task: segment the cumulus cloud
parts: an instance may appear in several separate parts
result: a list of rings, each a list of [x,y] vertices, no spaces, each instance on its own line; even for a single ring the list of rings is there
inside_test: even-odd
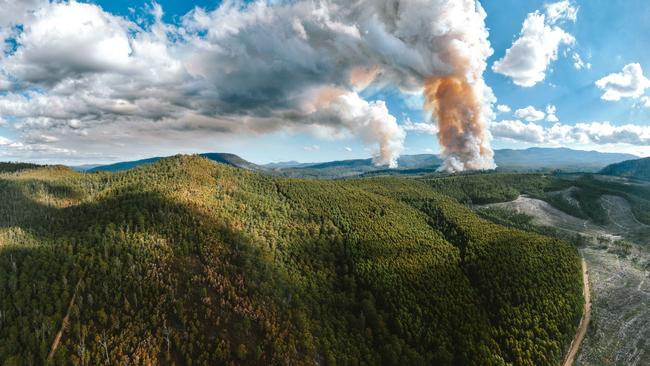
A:
[[[559,120],[556,115],[557,109],[555,105],[548,104],[546,108],[546,121],[551,122],[558,122]]]
[[[637,63],[634,63],[624,66],[622,72],[618,73],[614,73],[604,77],[596,81],[596,86],[604,92],[600,99],[610,101],[618,101],[623,98],[638,98],[642,96],[650,85],[650,80],[643,75],[643,71],[641,65]]]
[[[545,136],[545,132],[543,127],[532,122],[524,123],[518,120],[503,120],[505,121],[496,122],[491,125],[491,133],[496,137],[504,138],[512,140],[533,143],[540,143],[544,142]]]
[[[524,108],[516,110],[514,113],[515,117],[526,120],[526,121],[531,122],[538,121],[544,119],[545,113],[541,111],[537,110],[532,106],[529,106]]]
[[[0,137],[0,146],[4,146],[9,145],[13,142],[12,141],[5,137],[1,136]]]
[[[537,12],[529,13],[522,26],[519,36],[501,59],[495,61],[491,69],[495,72],[510,77],[516,85],[524,87],[531,87],[544,80],[546,76],[546,72],[551,62],[558,59],[558,50],[561,45],[572,45],[575,41],[574,37],[558,26],[553,24],[561,20],[575,20],[577,12],[566,0],[546,7],[547,15]]]
[[[80,78],[87,74],[102,72],[126,72],[136,58],[129,57],[132,51],[128,31],[135,27],[122,18],[110,15],[94,5],[72,2],[68,4],[60,3],[42,7],[35,12],[27,29],[16,37],[16,42],[21,45],[3,64],[4,69],[21,81],[47,85],[53,85],[64,78]]]
[[[532,122],[526,123],[516,120],[506,120],[491,124],[491,132],[496,137],[509,139],[515,141],[530,143],[556,145],[563,144],[604,145],[608,144],[650,145],[650,126],[629,124],[621,125],[616,125],[609,122],[601,122],[579,123],[572,125],[557,123],[550,127],[544,127]]]
[[[502,104],[498,104],[496,108],[498,112],[503,113],[507,113],[511,112],[511,108],[507,105]]]
[[[549,23],[552,24],[565,20],[574,22],[577,20],[578,8],[573,5],[569,0],[564,0],[555,3],[547,4],[545,8]]]
[[[107,12],[92,3],[0,0],[0,38],[18,45],[0,56],[0,74],[12,81],[11,90],[0,97],[0,115],[13,117],[23,146],[48,146],[62,154],[74,150],[97,154],[116,150],[129,154],[152,145],[161,146],[170,141],[202,141],[225,135],[249,136],[278,130],[332,136],[356,135],[376,152],[376,164],[394,165],[403,147],[405,133],[382,101],[365,101],[359,93],[370,86],[392,87],[410,95],[421,93],[427,80],[438,76],[461,75],[475,95],[481,121],[488,119],[493,95],[482,79],[485,61],[492,51],[487,40],[483,9],[473,0],[416,0],[407,2],[363,0],[352,3],[341,0],[323,2],[301,1],[225,1],[212,11],[197,7],[173,24],[162,22],[163,9],[154,3],[148,16],[137,22]],[[489,139],[479,142],[489,151]]]

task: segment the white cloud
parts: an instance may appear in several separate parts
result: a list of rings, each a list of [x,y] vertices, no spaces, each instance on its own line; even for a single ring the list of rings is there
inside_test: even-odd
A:
[[[650,146],[650,126],[629,124],[621,125],[616,125],[606,122],[579,123],[574,125],[568,125],[557,123],[550,127],[546,127],[530,122],[526,124],[517,120],[513,121],[508,120],[492,123],[491,132],[495,137],[528,143],[559,145],[575,144],[590,145],[623,144],[641,146]]]
[[[491,133],[496,137],[531,143],[540,143],[544,142],[545,131],[543,127],[532,122],[524,123],[518,120],[505,120],[503,121],[493,123],[490,128]]]
[[[650,97],[646,96],[642,96],[644,97],[641,97],[641,102],[642,102],[644,107],[649,108],[650,108]]]
[[[496,108],[498,112],[503,113],[507,113],[511,112],[511,108],[507,105],[500,104],[499,106],[498,104]]]
[[[5,91],[10,90],[11,86],[11,83],[9,79],[1,72],[0,73],[0,91]]]
[[[556,115],[549,114],[548,116],[547,114],[546,121],[551,122],[558,122],[559,120]]]
[[[634,63],[624,66],[622,72],[618,73],[614,73],[604,77],[596,82],[596,86],[605,92],[600,98],[608,101],[618,101],[622,98],[638,98],[642,96],[650,85],[650,81],[643,75],[643,71],[641,65],[637,63]]]
[[[555,105],[548,104],[546,108],[546,121],[551,122],[558,122],[559,120],[556,115],[557,109]]]
[[[319,151],[321,146],[313,144],[315,145],[304,146],[303,149],[303,150],[312,152],[313,151]]]
[[[585,63],[580,55],[576,52],[575,51],[572,55],[574,68],[578,70],[581,70],[585,68],[587,69],[591,69],[591,63]]]
[[[412,131],[418,133],[422,133],[426,134],[435,135],[438,133],[438,128],[435,124],[431,123],[417,122],[412,122],[409,118],[403,123],[402,128],[406,131]]]
[[[545,118],[545,113],[541,111],[536,110],[533,106],[529,106],[524,108],[516,110],[514,113],[515,117],[526,120],[528,122],[532,122],[541,120]]]
[[[4,146],[9,145],[13,142],[11,140],[2,136],[0,136],[0,146]]]
[[[551,62],[558,59],[558,50],[561,45],[572,45],[575,41],[574,37],[559,27],[546,22],[545,15],[538,12],[529,13],[524,22],[519,36],[501,59],[497,60],[492,67],[493,72],[502,74],[511,78],[515,84],[524,87],[531,87],[545,79],[547,70]]]
[[[348,152],[352,152],[352,148],[350,147],[345,147],[344,150]]]
[[[382,101],[365,101],[357,94],[368,85],[390,86],[410,94],[419,92],[428,78],[457,72],[454,55],[462,55],[463,76],[471,72],[480,101],[489,104],[493,95],[481,78],[491,52],[483,9],[474,1],[421,0],[400,3],[399,11],[375,0],[314,2],[310,1],[256,2],[224,1],[212,11],[196,8],[171,25],[162,21],[162,7],[151,6],[149,18],[137,22],[109,13],[92,3],[74,1],[0,0],[0,43],[10,38],[17,40],[17,49],[0,53],[0,74],[12,80],[12,90],[0,97],[0,114],[11,119],[24,147],[45,145],[60,152],[79,151],[95,156],[116,151],[128,157],[136,153],[158,154],[161,149],[171,149],[176,141],[202,141],[205,146],[214,146],[214,139],[230,141],[234,135],[240,138],[278,131],[319,133],[325,130],[330,137],[353,134],[377,152],[376,163],[393,164],[403,148],[404,133]]]
[[[578,8],[572,5],[572,3],[568,0],[564,0],[554,3],[548,4],[545,6],[548,19],[549,23],[552,24],[565,20],[575,22],[577,18]]]

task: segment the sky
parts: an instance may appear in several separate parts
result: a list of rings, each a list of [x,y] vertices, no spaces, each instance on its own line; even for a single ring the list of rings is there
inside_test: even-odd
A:
[[[395,166],[399,154],[442,153],[449,171],[491,168],[493,149],[544,146],[650,155],[650,47],[646,44],[650,28],[650,3],[644,0],[574,0],[552,1],[489,0],[422,0],[292,1],[272,0],[251,2],[103,0],[87,1],[0,0],[0,148],[0,160],[79,165],[129,160],[180,153],[231,152],[255,163],[295,160],[304,162],[373,157],[377,165]]]

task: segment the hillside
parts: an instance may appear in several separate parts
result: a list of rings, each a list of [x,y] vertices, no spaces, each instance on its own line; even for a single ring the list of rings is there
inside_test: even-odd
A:
[[[600,174],[630,178],[641,180],[650,180],[650,158],[643,158],[641,159],[629,160],[614,164],[609,165],[600,171]]]
[[[427,180],[389,178],[340,181],[316,181],[270,177],[196,157],[176,156],[121,173],[79,174],[62,167],[45,167],[0,175],[0,358],[5,365],[48,364],[212,365],[217,364],[318,364],[557,365],[573,336],[581,313],[582,298],[579,256],[567,242],[489,223],[436,188],[450,186]],[[493,183],[487,174],[479,193],[499,192],[517,177],[496,176]],[[549,178],[530,175],[528,180],[545,187]],[[56,334],[62,334],[55,348]]]
[[[162,157],[154,157],[145,159],[133,161],[120,162],[108,165],[91,165],[75,167],[75,170],[89,172],[98,172],[102,171],[107,172],[114,172],[132,169],[142,165],[151,164],[165,158]],[[261,167],[249,162],[234,154],[226,153],[205,153],[199,155],[212,161],[241,168],[252,170],[261,169]]]

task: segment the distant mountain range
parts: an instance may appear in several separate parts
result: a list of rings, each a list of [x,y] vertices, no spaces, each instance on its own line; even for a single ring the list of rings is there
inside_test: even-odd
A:
[[[601,174],[606,175],[617,176],[642,180],[650,180],[650,157],[648,158],[644,158],[625,161],[609,165],[600,171]]]
[[[397,170],[374,166],[372,159],[358,159],[313,163],[303,163],[295,161],[282,162],[259,165],[250,162],[234,154],[224,153],[207,153],[200,156],[221,163],[250,170],[263,171],[271,174],[295,177],[306,177],[337,178],[376,174],[411,174],[435,172],[442,162],[439,156],[431,154],[404,155],[399,158]],[[638,158],[634,155],[614,153],[603,153],[595,151],[583,151],[564,148],[531,148],[523,150],[504,149],[495,151],[495,160],[500,170],[519,171],[544,171],[557,170],[568,171],[597,172],[610,164]],[[112,172],[126,170],[145,164],[156,162],[163,157],[155,157],[134,161],[120,162],[115,164],[85,167],[72,167],[76,170],[90,172],[108,171]]]
[[[495,151],[495,161],[500,168],[507,170],[551,170],[555,169],[569,171],[595,172],[610,164],[632,159],[637,159],[638,156],[620,153],[606,153],[595,151],[588,151],[576,150],[565,148],[530,148],[525,150],[503,149]]]

